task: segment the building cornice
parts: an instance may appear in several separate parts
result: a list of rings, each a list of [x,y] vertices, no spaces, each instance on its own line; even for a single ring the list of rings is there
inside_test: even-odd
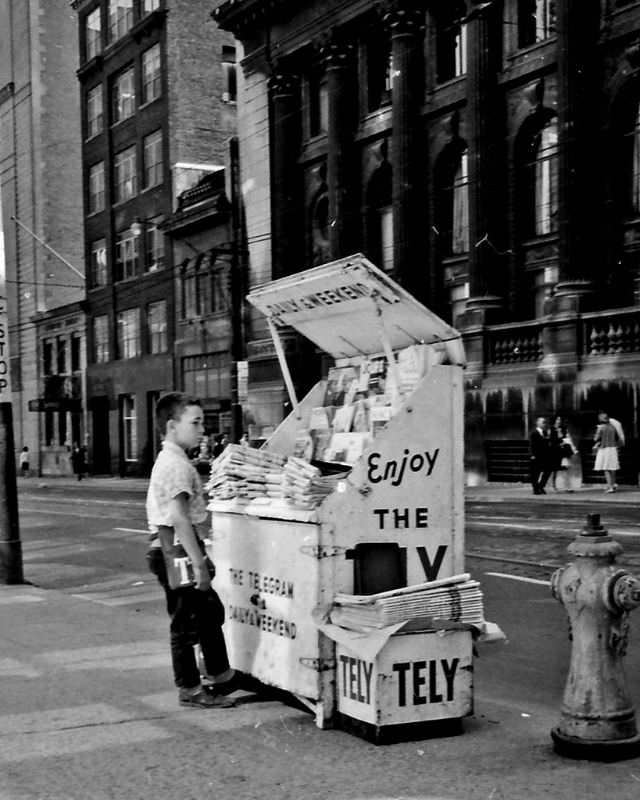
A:
[[[287,6],[293,8],[298,5],[290,0],[223,0],[213,11],[211,15],[221,28],[231,32],[239,38],[242,32],[261,26],[263,20],[269,18],[272,22],[275,15],[284,10]]]

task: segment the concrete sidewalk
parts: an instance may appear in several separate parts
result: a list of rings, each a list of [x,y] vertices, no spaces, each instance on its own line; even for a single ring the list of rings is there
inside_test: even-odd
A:
[[[572,492],[555,492],[548,487],[546,495],[533,497],[530,485],[522,483],[487,483],[482,485],[465,487],[465,499],[489,502],[531,500],[537,503],[598,502],[629,504],[640,504],[640,486],[620,486],[615,493],[605,493],[604,484],[586,485],[576,489]],[[79,491],[98,490],[127,492],[145,494],[148,486],[148,478],[123,478],[108,476],[89,477],[79,481],[74,477],[46,476],[44,477],[18,478],[18,490],[41,489],[54,489],[67,488]]]

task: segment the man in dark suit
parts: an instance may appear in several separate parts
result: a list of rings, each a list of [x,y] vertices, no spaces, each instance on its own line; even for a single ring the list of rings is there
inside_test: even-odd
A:
[[[536,427],[530,436],[530,478],[534,495],[546,494],[545,489],[546,484],[551,472],[551,460],[550,443],[548,427],[548,420],[544,417],[538,417],[536,420]]]

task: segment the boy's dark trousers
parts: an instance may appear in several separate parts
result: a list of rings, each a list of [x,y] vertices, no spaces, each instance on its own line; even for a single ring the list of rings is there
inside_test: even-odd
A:
[[[194,688],[200,684],[201,678],[193,647],[198,642],[201,648],[208,676],[218,675],[229,669],[229,662],[222,627],[224,620],[224,608],[216,592],[210,588],[205,592],[191,587],[179,589],[171,589],[168,584],[164,559],[161,548],[153,547],[147,553],[147,559],[150,571],[154,573],[165,592],[167,611],[171,619],[170,626],[170,642],[175,685],[181,688]]]

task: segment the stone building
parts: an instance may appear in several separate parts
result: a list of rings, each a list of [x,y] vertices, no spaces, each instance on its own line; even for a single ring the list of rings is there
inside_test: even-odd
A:
[[[228,137],[235,131],[235,102],[229,81],[235,61],[233,38],[215,26],[204,3],[187,0],[74,0],[79,32],[79,77],[82,115],[85,261],[87,265],[87,392],[90,457],[95,473],[145,474],[158,448],[154,416],[155,402],[162,392],[180,387],[180,375],[174,371],[174,345],[178,331],[175,319],[173,250],[162,227],[177,208],[179,196],[225,164]]]
[[[49,324],[61,308],[66,309],[84,297],[84,257],[82,241],[82,208],[79,119],[80,112],[75,71],[77,65],[76,20],[67,0],[1,0],[0,5],[0,184],[2,223],[5,238],[14,433],[16,447],[29,446],[33,471],[45,468],[49,453],[66,454],[72,427],[82,436],[81,412],[58,404],[62,396],[51,397],[53,386],[43,371],[43,339],[50,335],[40,330],[41,321],[47,318]],[[64,311],[64,336],[85,338],[83,313],[67,316]],[[47,395],[50,404],[48,413],[39,412]],[[78,363],[76,377],[82,375],[82,363]]]
[[[213,18],[241,42],[243,51],[238,120],[251,284],[256,284],[360,250],[464,334],[468,363],[466,374],[466,446],[468,481],[526,479],[528,433],[537,414],[562,415],[581,444],[585,480],[593,479],[590,441],[600,406],[622,421],[630,440],[624,454],[623,480],[636,484],[640,358],[640,5],[626,0],[384,0],[327,0],[321,3],[286,0],[227,0],[216,7]],[[268,432],[282,415],[283,388],[262,319],[254,318],[249,343],[249,400],[256,428]],[[289,357],[299,384],[313,383],[315,366],[291,336]]]

